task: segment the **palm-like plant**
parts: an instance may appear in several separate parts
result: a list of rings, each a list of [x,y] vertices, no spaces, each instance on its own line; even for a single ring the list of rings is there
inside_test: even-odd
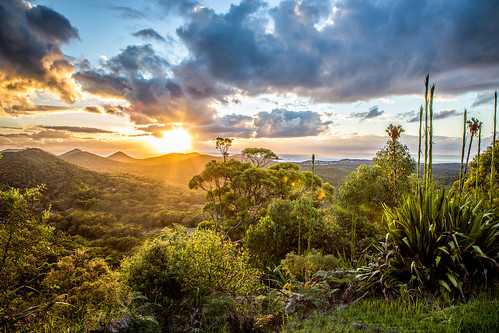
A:
[[[470,133],[470,142],[468,148],[466,161],[464,169],[464,175],[466,175],[467,168],[469,160],[469,157],[471,149],[473,138],[475,136],[477,136],[482,124],[478,119],[472,117],[471,120],[470,120],[466,122]]]
[[[404,130],[401,126],[401,125],[394,126],[393,124],[390,124],[385,131],[388,135],[392,141],[391,144],[391,151],[393,167],[393,175],[394,191],[395,201],[397,204],[398,200],[397,176],[397,160],[396,147],[396,143],[401,134]]]

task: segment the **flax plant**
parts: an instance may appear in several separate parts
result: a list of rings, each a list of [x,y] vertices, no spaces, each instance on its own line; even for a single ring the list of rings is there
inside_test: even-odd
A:
[[[423,288],[463,296],[473,289],[478,280],[496,282],[497,278],[499,255],[499,222],[493,220],[488,212],[482,207],[481,203],[462,195],[463,166],[466,140],[467,113],[465,109],[459,193],[440,191],[436,189],[432,179],[432,168],[433,104],[435,85],[431,87],[430,94],[428,99],[428,75],[425,81],[425,116],[424,120],[425,150],[423,183],[418,185],[415,193],[404,198],[399,207],[391,208],[384,206],[386,234],[386,240],[377,250],[381,251],[374,269],[367,268],[358,275],[372,285],[379,285],[385,292],[398,284],[407,285],[411,288]],[[482,124],[473,118],[472,125],[480,130]],[[419,127],[423,127],[422,106]]]
[[[464,109],[463,122],[463,135],[462,146],[461,157],[460,168],[459,187],[459,193],[461,193],[463,188],[463,181],[464,177],[463,176],[464,158],[466,143],[466,131],[467,115],[467,111],[468,110]]]
[[[497,112],[497,91],[495,91],[494,106],[493,134],[492,149],[491,165],[490,186],[490,206],[492,207],[493,203],[494,195],[495,197],[494,189],[495,167],[495,156],[496,134],[496,122],[497,116],[496,118]]]
[[[425,139],[425,143],[424,164],[424,168],[423,183],[425,183],[426,185],[427,180],[426,178],[427,174],[428,152],[428,143],[429,145],[428,138],[428,90],[429,74],[427,74],[425,78],[425,93],[424,97],[425,105],[425,135],[424,133]]]
[[[482,123],[480,122],[478,134],[478,144],[477,163],[475,185],[475,200],[479,199],[478,198],[478,182],[479,176],[480,162],[480,158],[481,140],[481,135]]]
[[[422,125],[422,120],[423,110],[423,106],[420,106],[419,121],[419,135],[418,154],[417,174],[417,183],[420,184],[420,175],[421,153],[422,153],[421,149],[421,145]]]

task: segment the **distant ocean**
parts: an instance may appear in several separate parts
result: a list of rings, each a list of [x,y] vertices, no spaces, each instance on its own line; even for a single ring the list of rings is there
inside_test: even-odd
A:
[[[280,162],[302,162],[311,160],[312,155],[294,154],[276,154],[280,157]],[[375,156],[348,156],[338,157],[324,156],[315,154],[316,161],[339,161],[345,159],[353,159],[370,160]],[[460,163],[460,155],[433,155],[433,163],[441,164],[444,163]],[[221,156],[219,155],[214,155],[211,153],[203,153],[205,154],[215,156]],[[413,157],[417,163],[417,156],[413,156]],[[230,155],[231,157],[240,155],[238,154],[234,155]],[[421,164],[425,161],[421,160]]]
[[[289,154],[284,154],[282,155],[278,155],[282,162],[302,162],[311,160],[311,155]],[[460,163],[460,156],[456,155],[457,156],[449,155],[433,155],[433,163]],[[351,157],[328,157],[315,154],[315,159],[319,161],[338,161],[344,159],[356,159],[371,160],[373,156]],[[417,161],[417,156],[413,156],[413,158]]]

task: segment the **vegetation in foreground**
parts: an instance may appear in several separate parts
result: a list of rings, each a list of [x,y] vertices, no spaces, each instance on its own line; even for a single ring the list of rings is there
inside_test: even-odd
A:
[[[461,176],[451,191],[437,190],[433,181],[432,148],[434,86],[429,89],[427,76],[425,102],[420,111],[420,144],[417,164],[398,140],[404,129],[391,125],[386,129],[390,139],[369,165],[360,166],[336,189],[316,175],[314,164],[308,173],[291,163],[270,164],[277,156],[264,147],[244,150],[242,161],[227,158],[232,138],[217,138],[215,142],[225,161],[211,161],[188,184],[204,196],[204,208],[174,199],[163,186],[141,178],[97,174],[52,158],[44,165],[40,151],[26,151],[27,159],[46,170],[38,173],[19,164],[21,172],[15,173],[12,165],[1,170],[8,183],[0,192],[0,326],[4,332],[197,332],[394,331],[418,330],[444,332],[497,331],[499,313],[495,294],[498,285],[499,229],[497,206],[499,144],[495,141],[467,167],[473,135],[480,145],[481,124],[476,118],[468,122],[465,111]],[[193,212],[196,218],[183,217],[182,223],[197,228],[189,231],[181,226],[169,227],[178,210]],[[40,179],[48,181],[45,188],[29,188]],[[6,154],[1,163],[19,163]],[[50,178],[59,179],[64,172],[68,176],[59,184]],[[471,137],[467,148],[466,131],[468,127]],[[167,206],[170,212],[157,212]]]

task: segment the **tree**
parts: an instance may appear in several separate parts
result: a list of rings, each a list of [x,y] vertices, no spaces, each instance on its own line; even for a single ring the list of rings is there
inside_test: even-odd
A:
[[[466,175],[467,167],[468,167],[469,157],[471,149],[473,138],[473,137],[477,135],[481,128],[482,122],[481,122],[477,119],[472,117],[471,120],[466,122],[467,123],[470,134],[470,140],[467,153],[466,161],[464,169],[464,175]]]
[[[228,138],[217,137],[214,141],[217,150],[219,150],[222,155],[224,159],[224,162],[226,162],[226,158],[227,158],[229,154],[228,153],[229,148],[232,144],[233,140],[234,139]]]
[[[216,232],[222,231],[233,240],[238,241],[244,237],[247,228],[255,223],[265,215],[267,207],[273,199],[296,199],[311,190],[311,172],[300,173],[298,165],[291,163],[280,163],[263,169],[249,163],[245,163],[232,159],[223,163],[211,161],[199,175],[195,175],[189,182],[189,188],[205,190],[205,204],[203,210],[211,216]],[[314,184],[319,187],[323,185],[320,177],[314,176]],[[329,193],[331,189],[325,188],[320,193]]]
[[[403,145],[397,140],[403,130],[400,125],[396,127],[390,125],[386,131],[389,135],[391,139],[387,143],[376,155],[372,161],[373,165],[380,167],[385,177],[391,180],[390,190],[394,199],[390,200],[393,204],[389,203],[390,206],[397,205],[400,195],[400,194],[407,193],[412,189],[412,183],[410,180],[410,176],[414,171],[416,164],[413,158],[412,158],[406,145]]]
[[[253,260],[261,265],[278,265],[281,260],[285,258],[286,254],[293,252],[303,253],[303,249],[300,244],[308,243],[307,247],[309,252],[312,248],[323,250],[328,248],[330,232],[323,220],[321,214],[312,205],[312,203],[308,197],[303,196],[299,199],[294,201],[288,200],[276,200],[269,205],[266,216],[260,219],[256,225],[250,226],[244,239],[244,244],[253,258]]]
[[[280,158],[276,154],[269,149],[263,148],[245,148],[242,152],[243,159],[249,161],[257,167],[264,167],[270,163],[270,162],[278,160]]]
[[[342,234],[350,244],[353,257],[355,249],[365,244],[363,238],[377,238],[381,232],[379,227],[384,206],[393,207],[397,206],[400,195],[410,193],[413,189],[415,180],[411,176],[416,164],[410,155],[407,147],[396,140],[389,140],[373,159],[371,165],[361,165],[347,177],[336,193],[336,204],[331,211],[335,224],[344,230]],[[397,139],[398,128],[394,127],[391,136]],[[395,195],[395,178],[396,180],[398,195]],[[397,160],[394,170],[393,155]]]

